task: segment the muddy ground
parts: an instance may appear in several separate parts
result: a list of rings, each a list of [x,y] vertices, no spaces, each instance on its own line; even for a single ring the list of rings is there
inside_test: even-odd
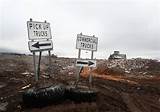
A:
[[[75,103],[69,100],[57,105],[49,105],[45,107],[41,108],[27,108],[23,106],[22,96],[23,92],[30,88],[34,86],[41,86],[48,85],[57,84],[61,83],[65,85],[70,85],[74,86],[76,79],[77,67],[74,67],[75,59],[63,58],[52,58],[52,62],[51,71],[48,67],[48,57],[42,57],[41,70],[40,75],[40,79],[38,83],[35,82],[35,78],[33,70],[32,56],[20,55],[8,55],[0,55],[0,111],[13,112],[160,112],[160,74],[153,75],[154,73],[141,76],[136,74],[117,74],[119,73],[114,74],[110,73],[111,74],[106,74],[102,72],[98,72],[98,70],[94,70],[91,72],[93,75],[93,88],[98,91],[98,96],[96,101],[91,103]],[[84,87],[88,88],[88,69],[84,69],[81,75],[81,79],[79,83],[79,87]],[[99,60],[97,61],[101,62],[104,60]],[[50,77],[48,76],[50,73]]]

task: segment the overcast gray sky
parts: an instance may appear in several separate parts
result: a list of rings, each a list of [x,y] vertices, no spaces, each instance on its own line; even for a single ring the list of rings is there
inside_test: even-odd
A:
[[[31,18],[36,21],[42,21],[47,20],[51,24],[51,28],[52,32],[54,49],[55,50],[51,51],[59,56],[72,57],[77,57],[78,50],[75,48],[76,42],[76,35],[81,32],[86,35],[94,35],[99,38],[98,45],[98,50],[95,54],[94,58],[107,58],[114,50],[118,50],[122,53],[126,53],[128,57],[132,58],[139,57],[152,58],[156,58],[160,57],[160,43],[160,0],[0,0],[0,51],[14,51],[24,53],[29,53],[28,45],[28,41],[27,28],[26,22]],[[82,55],[86,57],[89,56],[89,52],[82,52]]]

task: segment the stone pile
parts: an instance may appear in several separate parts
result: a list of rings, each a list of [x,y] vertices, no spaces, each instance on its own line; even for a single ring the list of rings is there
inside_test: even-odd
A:
[[[151,63],[155,62],[155,60],[147,59],[138,58],[134,59],[127,59],[129,60],[121,59],[117,59],[109,60],[101,61],[98,63],[98,67],[96,68],[100,69],[104,69],[104,68],[116,70],[126,73],[130,73],[133,72],[131,73],[135,72],[133,73],[138,72],[144,72],[146,71],[147,73],[149,66],[150,68],[150,63],[153,62]]]

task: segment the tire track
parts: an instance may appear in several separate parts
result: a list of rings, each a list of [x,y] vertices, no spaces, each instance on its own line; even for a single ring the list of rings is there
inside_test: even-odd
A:
[[[101,90],[101,95],[103,95],[104,102],[108,103],[103,105],[109,108],[115,108],[115,112],[152,112],[160,112],[160,107],[159,94],[154,92],[152,94],[152,88],[146,87],[145,86],[145,85],[134,85],[135,86],[125,83],[117,83],[116,81],[112,81],[96,79],[95,84],[96,88],[98,88],[100,92]],[[139,90],[139,86],[142,88],[140,89]]]
[[[100,98],[101,97],[100,101],[98,102],[99,104],[103,102],[103,104],[99,106],[101,107],[99,108],[104,108],[105,106],[105,109],[103,111],[105,110],[106,111],[108,107],[108,111],[115,112],[130,112],[127,106],[123,101],[123,99],[122,99],[119,91],[112,87],[106,85],[103,81],[99,82],[99,81],[97,82],[96,80],[96,84],[95,84],[101,92]]]
[[[137,107],[133,102],[133,99],[128,95],[130,94],[122,93],[121,94],[121,95],[123,99],[123,100],[126,104],[130,110],[132,112],[143,112],[138,108]],[[145,112],[146,112],[146,111],[145,110]]]

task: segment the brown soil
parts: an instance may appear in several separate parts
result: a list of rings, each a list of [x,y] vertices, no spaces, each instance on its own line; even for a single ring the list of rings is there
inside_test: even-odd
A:
[[[54,84],[58,83],[62,83],[66,85],[73,85],[76,79],[75,71],[72,72],[75,74],[69,74],[61,72],[61,69],[69,65],[73,65],[75,60],[67,61],[72,59],[59,59],[61,58],[55,59],[53,57],[52,61],[54,64],[54,66],[59,66],[59,71],[54,72],[51,74],[51,78],[47,78],[46,68],[47,70],[46,57],[42,58],[42,62],[40,78],[39,82],[35,83],[33,71],[32,57],[26,56],[0,56],[0,103],[8,102],[7,108],[6,112],[160,112],[160,75],[156,75],[151,77],[138,77],[130,75],[126,75],[115,73],[117,74],[112,74],[112,70],[109,74],[103,72],[107,70],[95,70],[91,71],[87,68],[83,69],[82,76],[80,81],[79,86],[83,86],[88,87],[88,75],[90,72],[93,76],[93,86],[98,92],[98,97],[96,102],[88,103],[75,103],[71,101],[66,101],[60,104],[55,105],[51,105],[41,108],[29,108],[23,107],[22,102],[22,93],[27,89],[36,85],[41,86]],[[28,85],[28,87],[24,87]],[[66,62],[66,64],[63,63]]]

